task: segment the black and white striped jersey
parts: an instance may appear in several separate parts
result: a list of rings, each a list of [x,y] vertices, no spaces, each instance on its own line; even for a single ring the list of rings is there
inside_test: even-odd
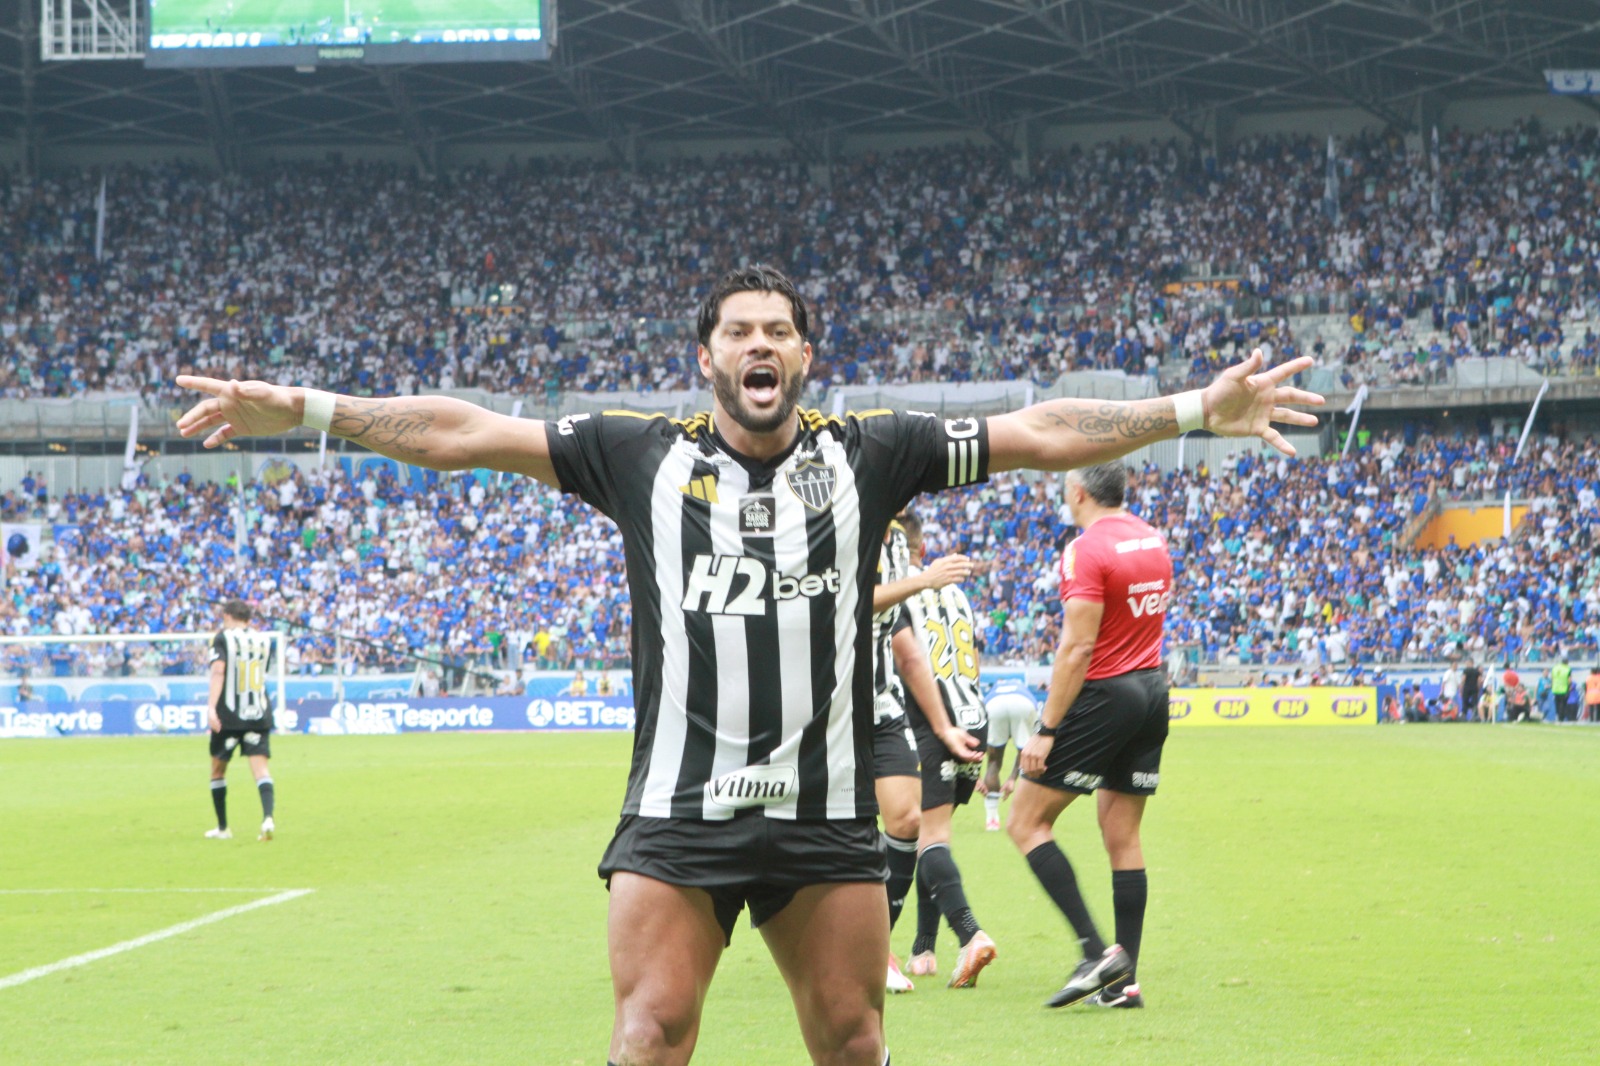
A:
[[[892,636],[901,626],[896,624],[905,617],[903,603],[897,603],[873,615],[874,675],[874,719],[879,720],[903,716],[906,703],[903,683],[896,669],[892,648]],[[909,551],[904,531],[898,522],[891,522],[880,556],[877,582],[881,585],[890,584],[905,576],[909,570]]]
[[[559,482],[617,522],[623,536],[632,607],[636,733],[623,814],[726,820],[742,808],[761,807],[768,816],[791,819],[858,818],[876,814],[872,764],[874,672],[871,595],[885,531],[894,515],[918,493],[981,482],[987,476],[988,432],[985,420],[880,411],[834,417],[802,410],[798,437],[787,453],[763,463],[732,451],[706,413],[685,420],[620,412],[571,416],[549,426],[550,453]]]
[[[975,729],[986,723],[987,715],[980,685],[976,627],[973,612],[963,591],[954,583],[938,589],[928,589],[914,595],[905,602],[913,625],[923,642],[948,715],[952,722],[963,729]],[[920,568],[912,568],[911,573],[920,572]]]
[[[268,679],[275,664],[275,650],[272,634],[236,628],[220,630],[212,639],[210,663],[222,662],[225,668],[223,688],[215,709],[225,730],[249,730],[272,731],[272,711],[267,686]]]

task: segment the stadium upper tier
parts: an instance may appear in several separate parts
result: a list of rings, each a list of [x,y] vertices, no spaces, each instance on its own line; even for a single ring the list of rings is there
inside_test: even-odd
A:
[[[0,606],[0,631],[15,634],[205,631],[216,627],[217,603],[233,595],[252,601],[267,616],[362,638],[342,644],[347,659],[364,668],[406,667],[409,652],[504,669],[517,664],[613,666],[627,662],[630,610],[620,537],[610,522],[576,501],[523,477],[449,475],[415,486],[374,463],[353,480],[337,463],[310,476],[286,464],[273,477],[234,488],[179,480],[106,495],[56,495],[35,482],[0,497],[0,522],[41,524],[49,541],[36,568],[14,571]],[[1580,659],[1600,655],[1600,442],[1532,441],[1521,462],[1511,463],[1514,440],[1422,438],[1409,445],[1385,435],[1346,460],[1243,457],[1225,470],[1139,471],[1129,504],[1169,537],[1179,577],[1168,623],[1171,641],[1203,649],[1211,661],[1345,668],[1354,663],[1438,660],[1461,644],[1482,661],[1546,660],[1567,647]],[[931,552],[967,551],[981,563],[968,587],[988,658],[1029,664],[1051,661],[1058,633],[1057,557],[1067,531],[1059,478],[1028,480],[1006,475],[982,487],[919,500]],[[1407,527],[1439,497],[1497,500],[1507,492],[1533,503],[1511,543],[1425,550],[1406,546]],[[295,669],[333,668],[335,643],[324,635],[292,641],[290,660]],[[59,670],[82,673],[67,657],[105,653],[64,643]],[[0,666],[10,675],[29,668],[27,654],[13,648]]]
[[[225,179],[171,166],[74,173],[0,185],[0,399],[136,393],[159,405],[173,400],[172,378],[183,370],[271,379],[367,394],[467,387],[552,399],[563,391],[664,390],[695,382],[691,314],[708,281],[736,263],[765,259],[790,271],[819,310],[813,380],[824,385],[1029,379],[1045,386],[1071,368],[1156,373],[1172,388],[1253,343],[1317,352],[1337,385],[1442,380],[1465,356],[1508,356],[1540,372],[1594,376],[1600,356],[1594,327],[1600,290],[1600,135],[1595,131],[1548,133],[1526,124],[1506,131],[1443,136],[1436,178],[1428,152],[1409,151],[1399,137],[1369,136],[1340,144],[1335,214],[1329,205],[1324,143],[1311,138],[1244,140],[1220,158],[1171,144],[1105,146],[1043,155],[1023,174],[1000,155],[976,149],[927,149],[837,161],[826,183],[800,162],[753,157],[672,163],[632,173],[585,164],[451,172],[432,182],[393,168],[295,164]],[[97,259],[97,196],[105,178],[103,257]]]

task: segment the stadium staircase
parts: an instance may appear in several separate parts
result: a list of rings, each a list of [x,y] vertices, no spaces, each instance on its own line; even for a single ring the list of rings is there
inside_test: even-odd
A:
[[[1404,525],[1398,539],[1399,546],[1406,551],[1411,550],[1420,536],[1444,509],[1443,497],[1436,493],[1421,512],[1414,516]]]

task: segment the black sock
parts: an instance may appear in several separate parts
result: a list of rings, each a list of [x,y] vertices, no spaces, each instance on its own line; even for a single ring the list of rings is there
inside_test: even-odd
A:
[[[938,909],[958,936],[960,944],[964,947],[980,929],[966,900],[959,870],[947,844],[928,845],[920,856],[920,867],[927,871],[929,890]]]
[[[903,839],[884,833],[883,837],[886,847],[888,863],[888,878],[886,884],[888,899],[890,926],[892,930],[899,918],[915,876],[917,858],[915,838]]]
[[[227,830],[226,801],[226,779],[215,779],[210,782],[212,799],[217,819],[218,829]]]
[[[1054,841],[1048,841],[1027,854],[1027,860],[1035,875],[1053,901],[1071,924],[1087,958],[1097,958],[1105,952],[1106,946],[1100,937],[1082,897],[1070,862]]]
[[[912,947],[912,955],[935,951],[940,915],[930,889],[928,876],[925,867],[919,863],[916,872],[916,883],[918,891],[917,934]]]
[[[1116,940],[1126,952],[1131,966],[1128,978],[1130,984],[1137,984],[1136,970],[1140,948],[1148,891],[1146,871],[1141,868],[1130,870],[1113,870],[1112,877]]]
[[[274,781],[268,776],[257,780],[257,785],[263,812],[263,818],[271,818],[273,814],[275,798]]]

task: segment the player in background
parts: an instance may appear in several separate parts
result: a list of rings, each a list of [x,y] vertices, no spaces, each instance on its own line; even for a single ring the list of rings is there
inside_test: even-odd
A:
[[[1032,689],[1022,679],[1006,678],[999,681],[992,687],[985,700],[988,723],[987,743],[988,747],[985,775],[978,787],[985,797],[985,829],[995,833],[1001,829],[1000,810],[1002,800],[1014,792],[1020,771],[1020,753],[1028,738],[1035,732],[1039,718],[1040,704]],[[1011,773],[1002,781],[1006,749],[1013,745],[1019,754],[1013,761]]]
[[[937,697],[912,691],[914,699],[908,710],[922,762],[922,828],[918,844],[918,927],[910,962],[913,975],[937,972],[935,945],[941,914],[956,933],[962,947],[948,984],[952,988],[974,987],[982,970],[997,957],[995,943],[980,927],[965,896],[961,875],[950,850],[953,809],[969,801],[982,766],[953,757],[934,729],[941,711],[959,729],[983,742],[986,732],[986,717],[980,690],[976,630],[971,609],[960,587],[952,585],[925,590],[907,599],[905,606],[915,633],[927,649],[927,657],[937,684]],[[920,518],[908,509],[896,518],[905,530],[913,574],[919,572],[924,549]]]
[[[1172,592],[1173,568],[1165,541],[1152,527],[1124,509],[1128,472],[1120,460],[1070,471],[1065,478],[1065,495],[1075,524],[1084,532],[1062,553],[1060,587],[1064,607],[1060,642],[1038,731],[1022,753],[1023,782],[1017,788],[1007,830],[1043,887],[1074,929],[1084,958],[1047,1005],[1059,1008],[1094,996],[1098,1005],[1129,1008],[1144,1006],[1136,975],[1148,889],[1139,830],[1146,801],[1157,789],[1162,750],[1168,731],[1168,688],[1162,657],[1163,624]],[[1117,943],[1106,946],[1089,914],[1070,862],[1055,842],[1052,826],[1078,795],[1098,794],[1098,821],[1111,866]]]
[[[875,655],[875,727],[874,758],[875,784],[888,862],[887,889],[891,932],[897,923],[915,875],[921,826],[921,796],[920,761],[914,736],[906,716],[905,676],[926,699],[936,698],[936,684],[920,644],[910,633],[910,623],[902,604],[906,598],[929,588],[937,588],[970,575],[971,561],[957,553],[941,558],[934,566],[911,575],[904,527],[894,521],[886,532],[873,599],[873,632]],[[897,994],[914,990],[914,984],[901,970],[898,959],[890,953],[886,990]]]
[[[222,607],[222,628],[212,640],[209,673],[209,747],[211,759],[210,788],[218,826],[204,833],[208,839],[231,839],[226,807],[226,771],[236,750],[247,756],[260,798],[263,819],[258,840],[273,839],[275,790],[269,767],[273,713],[265,682],[274,664],[274,647],[271,635],[251,628],[252,607],[237,599],[227,601]]]

